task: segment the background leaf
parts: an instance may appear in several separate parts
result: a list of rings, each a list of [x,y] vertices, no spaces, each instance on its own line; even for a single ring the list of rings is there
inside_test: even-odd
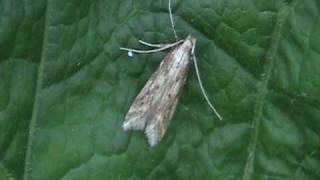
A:
[[[143,48],[137,43],[138,39],[156,43],[174,42],[174,38],[170,25],[166,0],[153,1],[133,0],[90,0],[86,1],[72,0],[24,0],[0,0],[0,175],[0,179],[40,179],[195,179],[320,179],[320,72],[320,1],[313,0],[173,0],[172,5],[178,36],[182,38],[190,34],[198,39],[196,51],[204,83],[215,106],[225,119],[220,123],[204,101],[192,69],[188,81],[169,129],[163,141],[153,149],[149,147],[142,132],[125,133],[121,129],[121,123],[133,99],[165,56],[165,52],[148,55],[137,55],[131,58],[119,50],[119,46]]]

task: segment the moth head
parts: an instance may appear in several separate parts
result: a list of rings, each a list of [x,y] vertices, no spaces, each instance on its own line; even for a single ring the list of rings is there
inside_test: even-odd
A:
[[[189,34],[185,40],[185,42],[190,42],[192,50],[191,48],[191,54],[194,54],[194,51],[196,43],[196,38],[194,38],[191,36]]]

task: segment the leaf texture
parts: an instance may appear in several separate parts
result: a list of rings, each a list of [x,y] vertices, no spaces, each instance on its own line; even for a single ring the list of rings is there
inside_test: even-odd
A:
[[[134,98],[165,56],[165,52],[148,55],[135,55],[132,59],[119,50],[120,46],[139,48],[138,39],[154,43],[167,43],[175,41],[170,25],[166,0],[154,1],[132,0],[89,0],[85,1],[43,0],[34,1],[0,0],[0,178],[5,180],[18,179],[30,180],[81,179],[223,179],[296,179],[313,180],[320,178],[320,71],[320,2],[316,0],[172,0],[173,13],[178,37],[183,38],[190,34],[197,39],[196,53],[206,90],[224,119],[221,123],[204,101],[197,83],[194,69],[190,69],[188,80],[174,116],[165,136],[159,145],[154,148],[149,147],[143,134],[138,132],[128,133],[122,131],[121,127],[124,117]]]

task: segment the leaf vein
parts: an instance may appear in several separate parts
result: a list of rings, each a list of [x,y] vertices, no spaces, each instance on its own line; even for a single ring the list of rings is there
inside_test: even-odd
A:
[[[289,14],[290,8],[289,4],[279,11],[276,23],[273,33],[269,50],[267,51],[265,59],[265,64],[263,72],[261,75],[261,79],[258,86],[257,99],[256,104],[254,108],[254,115],[252,125],[253,129],[253,133],[252,138],[249,144],[247,160],[245,165],[244,172],[242,178],[244,180],[250,180],[254,171],[254,165],[255,155],[258,137],[260,129],[260,125],[263,113],[264,103],[268,90],[268,83],[271,76],[274,62],[274,57],[278,47],[281,36],[282,27]]]

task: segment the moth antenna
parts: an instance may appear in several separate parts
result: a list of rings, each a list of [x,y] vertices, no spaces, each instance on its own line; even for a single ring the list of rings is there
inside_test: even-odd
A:
[[[128,48],[120,47],[120,50],[124,50],[129,52],[140,53],[144,54],[149,53],[159,52],[173,47],[185,41],[183,40],[182,40],[169,44],[167,44],[159,48],[148,50],[141,50]]]
[[[176,40],[178,40],[178,37],[176,33],[174,19],[173,18],[171,6],[171,0],[169,0],[168,5],[169,14],[172,28],[174,35]]]
[[[195,46],[193,46],[192,49],[191,54],[192,52],[192,57],[194,64],[196,72],[196,74],[199,84],[201,91],[205,99],[209,106],[214,112],[219,119],[220,120],[224,119],[221,116],[214,107],[210,101],[204,88],[202,82],[199,71],[197,61],[194,50]]]
[[[139,39],[139,43],[143,44],[143,45],[155,48],[157,49],[145,50],[132,49],[130,48],[120,47],[120,50],[123,50],[128,51],[129,55],[129,56],[133,56],[132,52],[133,53],[139,53],[144,54],[158,52],[168,49],[177,45],[183,42],[185,40],[178,40],[178,37],[175,29],[175,25],[172,12],[171,5],[171,0],[168,0],[168,7],[170,19],[171,24],[172,28],[176,41],[175,43],[167,44],[156,44],[150,43],[140,40]]]

